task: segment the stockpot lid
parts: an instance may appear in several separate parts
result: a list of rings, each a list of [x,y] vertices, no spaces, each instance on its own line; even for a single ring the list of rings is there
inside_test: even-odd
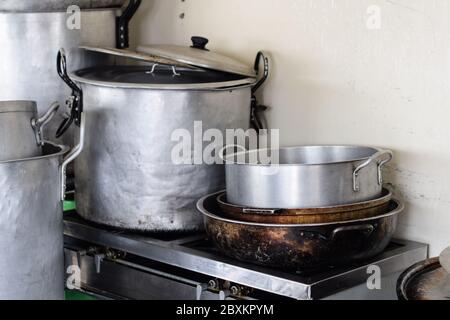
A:
[[[94,67],[81,70],[75,72],[70,75],[72,79],[80,83],[106,87],[118,88],[135,89],[172,90],[230,90],[247,87],[254,85],[256,79],[234,74],[230,74],[213,70],[197,69],[154,64],[154,66],[110,66]]]
[[[0,0],[0,12],[49,12],[66,11],[69,6],[76,5],[82,10],[87,9],[118,8],[124,5],[127,0]]]
[[[32,101],[0,101],[0,113],[22,112],[37,113],[37,106],[36,102]]]
[[[248,72],[228,72],[214,68],[202,68],[173,57],[163,57],[159,55],[146,52],[137,51],[133,51],[125,49],[105,48],[86,46],[81,46],[80,48],[90,51],[128,58],[144,62],[152,63],[151,65],[139,66],[108,66],[94,67],[77,71],[71,75],[78,82],[101,86],[121,88],[151,89],[168,90],[227,90],[239,87],[251,86],[256,83],[256,71]],[[203,51],[203,49],[198,49],[192,48],[188,50]],[[224,57],[228,62],[232,59]],[[245,65],[240,64],[243,70]],[[247,69],[252,69],[246,66]],[[251,73],[251,76],[246,75]]]
[[[96,51],[153,63],[162,63],[174,65],[191,66],[191,67],[208,69],[227,73],[256,78],[257,74],[253,67],[240,61],[219,53],[213,52],[206,48],[209,40],[202,37],[192,37],[192,46],[162,45],[139,46],[136,53],[129,50],[116,50],[109,48],[96,48],[83,46],[86,50]]]
[[[209,41],[208,39],[201,37],[192,37],[192,46],[161,45],[141,46],[138,47],[138,51],[186,64],[192,66],[214,70],[241,75],[249,77],[256,77],[256,73],[254,69],[245,63],[221,54],[213,52],[206,48]]]

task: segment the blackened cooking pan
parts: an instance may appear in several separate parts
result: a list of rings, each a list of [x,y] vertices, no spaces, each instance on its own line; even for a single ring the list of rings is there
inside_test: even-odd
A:
[[[207,233],[214,244],[223,254],[238,260],[281,269],[300,270],[345,264],[362,259],[368,259],[377,255],[385,249],[391,240],[396,228],[399,214],[403,211],[404,207],[402,203],[395,200],[391,201],[390,206],[386,213],[375,217],[336,223],[310,224],[268,224],[244,222],[225,218],[217,202],[217,198],[220,193],[215,193],[199,200],[196,207],[204,216],[204,220]]]

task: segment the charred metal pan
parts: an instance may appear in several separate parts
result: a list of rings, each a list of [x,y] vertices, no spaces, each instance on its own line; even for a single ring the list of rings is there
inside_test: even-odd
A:
[[[417,263],[405,271],[399,278],[397,285],[397,293],[400,300],[450,300],[450,275],[441,265],[438,258],[433,258]]]
[[[268,224],[244,222],[225,218],[217,202],[217,198],[220,193],[216,193],[198,200],[197,209],[203,214],[206,231],[214,245],[225,255],[243,261],[260,265],[289,270],[304,270],[346,264],[359,260],[374,257],[385,249],[391,240],[396,228],[399,214],[403,211],[404,207],[402,203],[396,200],[392,200],[387,213],[375,217],[335,223],[309,224]]]
[[[317,208],[295,209],[258,209],[241,207],[228,203],[225,192],[221,194],[217,197],[217,201],[222,211],[229,217],[240,221],[260,223],[279,224],[308,224],[325,223],[345,221],[373,217],[386,213],[389,208],[392,197],[392,193],[388,190],[384,188],[382,197],[374,200],[349,205]]]

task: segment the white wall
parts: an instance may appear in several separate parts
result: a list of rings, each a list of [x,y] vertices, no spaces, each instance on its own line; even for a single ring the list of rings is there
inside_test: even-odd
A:
[[[271,127],[282,129],[282,145],[317,144],[354,144],[373,145],[391,148],[396,152],[395,162],[390,166],[387,179],[394,184],[407,203],[407,209],[401,220],[399,236],[431,244],[431,254],[436,255],[450,243],[450,0],[208,0],[144,0],[143,7],[133,24],[134,44],[171,43],[187,45],[191,35],[201,35],[210,38],[210,48],[252,63],[257,50],[264,49],[272,54],[272,74],[263,94],[263,101],[274,108],[268,113]],[[381,8],[381,29],[372,30],[367,27],[368,9],[372,4]],[[184,20],[179,17],[184,12]]]

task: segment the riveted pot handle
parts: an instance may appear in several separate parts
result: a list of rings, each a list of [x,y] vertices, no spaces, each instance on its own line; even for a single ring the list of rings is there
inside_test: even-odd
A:
[[[73,148],[64,158],[62,163],[60,172],[61,176],[61,198],[63,202],[65,200],[66,184],[66,176],[67,166],[80,155],[84,147],[85,133],[85,114],[82,112],[80,116],[80,132],[79,141],[78,145]]]
[[[374,232],[375,228],[373,225],[369,224],[362,224],[364,225],[345,226],[336,228],[333,232],[331,236],[331,240],[335,240],[338,235],[343,233],[348,232],[358,231],[364,234],[368,237]]]
[[[251,126],[259,132],[267,127],[266,121],[264,119],[264,112],[269,108],[266,106],[260,105],[256,97],[256,93],[261,86],[265,83],[269,76],[270,66],[270,62],[265,52],[259,51],[257,54],[254,65],[254,69],[257,76],[261,75],[260,78],[252,88],[251,107]],[[261,62],[264,65],[262,75],[260,69]]]
[[[68,74],[67,69],[67,63],[66,58],[65,51],[62,47],[58,53],[57,58],[57,72],[60,77],[67,85],[72,91],[72,94],[66,102],[70,111],[70,115],[66,118],[64,120],[59,127],[56,134],[56,138],[61,137],[70,127],[74,122],[76,126],[80,126],[80,118],[83,111],[83,92],[81,88],[76,84],[72,81]]]
[[[130,0],[127,5],[123,10],[122,15],[116,18],[116,47],[119,49],[125,49],[129,47],[129,24],[131,20],[139,8],[141,4],[142,0]]]
[[[376,153],[367,160],[362,163],[354,170],[353,175],[353,188],[354,192],[360,192],[359,176],[360,172],[376,161],[377,165],[378,184],[381,185],[383,184],[382,170],[385,165],[393,159],[393,152],[389,150],[383,150]]]
[[[54,102],[43,116],[39,118],[34,118],[31,120],[31,124],[33,129],[35,133],[36,141],[37,145],[41,147],[45,145],[45,141],[43,138],[42,131],[44,127],[48,124],[55,115],[57,112],[60,106],[58,102]]]

